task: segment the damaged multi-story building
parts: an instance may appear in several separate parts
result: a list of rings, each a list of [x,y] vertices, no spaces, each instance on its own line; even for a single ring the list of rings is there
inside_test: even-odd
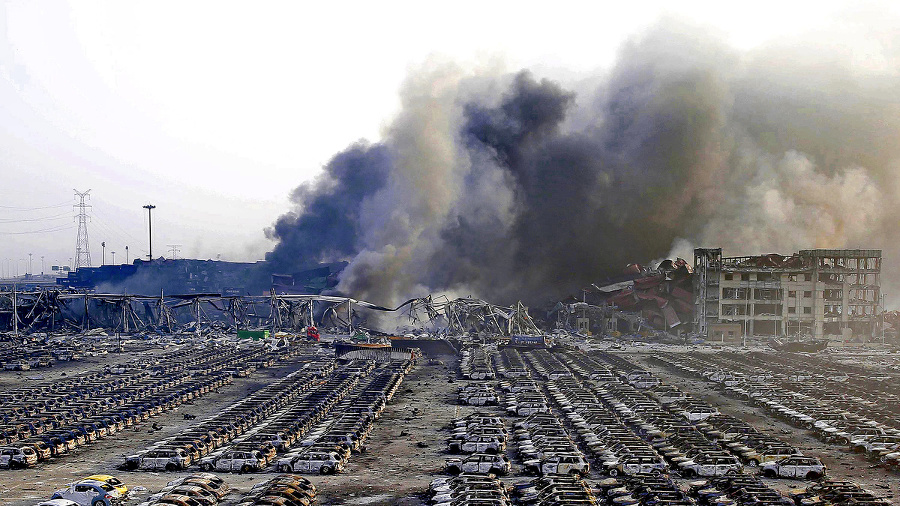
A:
[[[695,304],[694,329],[699,336],[714,341],[734,341],[753,336],[825,339],[836,342],[864,341],[880,334],[883,304],[880,282],[882,250],[835,250],[825,249],[803,250],[790,256],[774,254],[756,256],[724,257],[721,249],[694,249],[694,290]]]

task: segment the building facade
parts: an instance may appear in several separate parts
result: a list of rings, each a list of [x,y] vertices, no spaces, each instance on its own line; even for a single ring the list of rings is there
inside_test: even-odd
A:
[[[829,339],[835,341],[865,340],[881,335],[883,302],[880,286],[882,251],[878,250],[804,250],[787,257],[775,254],[757,256],[723,257],[721,248],[709,249],[701,248],[694,251],[694,284],[695,306],[694,329],[699,336],[714,340],[733,341],[752,336]]]

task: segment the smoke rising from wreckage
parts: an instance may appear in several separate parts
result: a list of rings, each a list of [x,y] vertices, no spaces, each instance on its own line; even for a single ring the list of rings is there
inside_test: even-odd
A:
[[[572,293],[589,280],[637,260],[690,255],[692,245],[716,244],[735,252],[788,251],[804,248],[896,247],[898,201],[888,189],[897,184],[898,145],[888,140],[900,135],[900,89],[885,70],[863,66],[852,51],[820,37],[800,48],[787,41],[741,54],[703,28],[666,20],[624,44],[611,71],[574,85],[543,78],[528,70],[507,74],[469,72],[449,64],[428,64],[410,75],[401,93],[402,108],[379,143],[358,142],[333,158],[317,181],[302,184],[291,195],[296,208],[280,217],[266,233],[279,244],[266,257],[286,273],[316,261],[349,260],[337,290],[386,304],[436,291],[477,295],[490,300],[538,302]],[[848,42],[870,41],[888,63],[897,60],[876,31],[860,34],[849,28],[839,35]]]
[[[378,142],[358,141],[333,157],[321,177],[292,191],[294,206],[266,231],[278,243],[265,262],[245,263],[176,259],[78,269],[58,288],[16,286],[0,295],[0,444],[38,453],[21,467],[1,459],[3,503],[31,505],[81,476],[114,473],[130,486],[124,504],[448,504],[814,503],[889,505],[896,496],[900,456],[897,337],[885,342],[881,250],[827,249],[869,247],[895,253],[898,113],[900,89],[890,73],[860,67],[856,56],[829,41],[814,55],[786,44],[741,54],[705,31],[666,20],[627,43],[611,71],[572,84],[527,70],[505,74],[433,64],[411,74],[402,92],[403,108]],[[411,323],[390,338],[365,332],[383,316]],[[828,347],[788,341],[807,330],[836,344]],[[553,311],[527,312],[550,298]],[[720,328],[686,334],[699,323]],[[879,308],[882,339],[875,341]]]

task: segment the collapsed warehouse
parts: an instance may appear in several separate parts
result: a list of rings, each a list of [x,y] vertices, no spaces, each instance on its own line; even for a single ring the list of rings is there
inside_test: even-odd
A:
[[[572,296],[558,303],[549,311],[544,331],[553,326],[591,335],[617,335],[650,332],[734,342],[753,337],[826,340],[837,343],[862,342],[894,334],[886,329],[883,299],[880,284],[881,250],[804,250],[789,256],[773,254],[724,258],[721,249],[696,249],[693,266],[683,259],[662,261],[652,269],[631,263],[620,275],[583,289],[580,297]],[[523,304],[502,306],[469,297],[452,300],[429,296],[409,300],[394,309],[345,297],[330,297],[312,293],[325,287],[291,285],[295,278],[272,275],[273,286],[266,295],[240,295],[237,288],[224,293],[198,293],[143,296],[58,288],[0,292],[0,331],[83,331],[99,327],[118,332],[163,332],[260,328],[295,331],[312,324],[344,328],[362,327],[375,323],[370,310],[404,313],[411,325],[446,335],[476,334],[489,335],[533,334],[542,332]],[[340,270],[332,266],[308,271],[333,286]]]
[[[333,332],[351,335],[355,331],[382,334],[377,328],[377,314],[391,313],[409,321],[409,330],[427,329],[431,335],[454,336],[465,335],[482,336],[538,335],[542,332],[521,302],[506,307],[469,297],[450,300],[446,296],[410,299],[394,309],[351,298],[325,295],[271,294],[265,296],[204,294],[146,296],[117,294],[75,293],[53,288],[20,292],[16,289],[0,293],[0,328],[15,335],[47,332],[82,333],[103,330],[126,334],[158,334],[191,333],[199,335],[220,334],[245,329],[265,329],[299,333],[312,326],[320,326]]]

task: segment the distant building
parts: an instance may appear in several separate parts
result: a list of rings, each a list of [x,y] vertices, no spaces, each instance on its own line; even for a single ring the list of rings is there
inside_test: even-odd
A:
[[[65,288],[81,290],[88,289],[92,290],[98,285],[122,283],[138,271],[138,266],[142,261],[136,260],[134,264],[109,264],[96,267],[82,267],[73,271],[66,271],[66,277],[56,278],[56,284]]]
[[[723,258],[721,248],[713,249],[694,249],[694,295],[695,301],[694,330],[702,337],[718,341],[737,341],[747,336],[803,337],[839,341],[863,340],[879,334],[882,308],[880,285],[882,250],[803,250],[788,257],[776,254]]]
[[[68,272],[66,277],[55,278],[56,284],[62,287],[78,290],[149,295],[170,294],[216,294],[224,296],[257,295],[269,295],[273,289],[277,294],[318,294],[337,285],[339,274],[348,262],[334,262],[288,275],[272,274],[270,264],[264,261],[252,262],[230,262],[214,260],[180,259],[160,259],[149,261],[137,259],[131,264],[104,265],[97,267],[84,267]]]
[[[294,273],[290,275],[276,274],[271,274],[271,291],[277,294],[318,294],[335,287],[338,283],[338,276],[348,264],[347,262],[335,262],[328,264],[323,264],[318,267]]]
[[[83,267],[68,273],[66,277],[57,279],[57,284],[63,287],[80,290],[151,295],[159,295],[161,291],[167,294],[180,294],[207,293],[227,295],[262,294],[268,284],[268,274],[265,270],[265,262],[229,262],[209,260],[181,259],[159,259],[147,261],[137,259],[131,264],[104,265],[97,267]]]

